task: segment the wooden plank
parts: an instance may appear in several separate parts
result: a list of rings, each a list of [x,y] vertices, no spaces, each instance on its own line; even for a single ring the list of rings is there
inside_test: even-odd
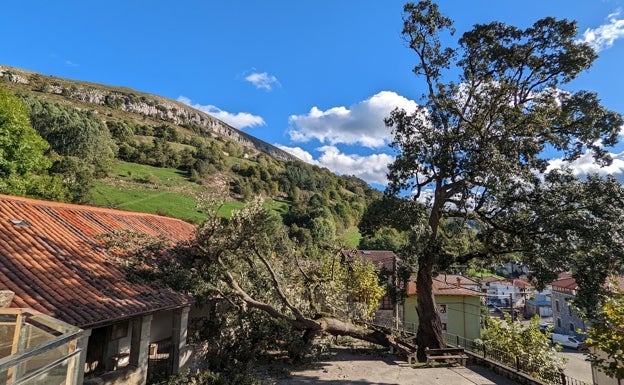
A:
[[[20,337],[22,325],[22,312],[15,313],[16,317],[14,333],[11,350],[11,355],[15,355],[18,351],[20,341]],[[18,370],[14,365],[7,370],[7,385],[12,383],[17,380]]]

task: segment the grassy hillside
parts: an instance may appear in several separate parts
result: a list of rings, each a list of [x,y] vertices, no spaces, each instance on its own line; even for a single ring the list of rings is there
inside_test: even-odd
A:
[[[335,240],[349,247],[356,247],[360,237],[356,226],[367,205],[381,194],[359,179],[351,176],[338,176],[325,169],[304,163],[279,149],[241,132],[206,114],[173,100],[128,89],[52,77],[0,65],[0,85],[17,95],[29,108],[32,125],[51,146],[54,164],[48,172],[63,179],[72,201],[127,210],[154,213],[180,218],[195,223],[201,222],[205,215],[198,206],[199,196],[218,193],[225,202],[220,215],[227,216],[254,196],[263,195],[267,206],[282,215],[284,222],[301,241],[324,241]],[[318,239],[335,233],[336,239]]]
[[[116,161],[113,173],[108,177],[97,181],[94,191],[94,199],[92,203],[96,205],[124,210],[151,213],[179,218],[194,223],[198,223],[205,218],[205,214],[198,206],[201,202],[199,197],[207,188],[190,181],[186,174],[176,169],[168,168],[162,168],[120,161]],[[283,199],[269,199],[265,202],[267,207],[281,214],[286,214],[291,203]],[[219,213],[227,218],[233,210],[243,208],[244,202],[228,198]]]

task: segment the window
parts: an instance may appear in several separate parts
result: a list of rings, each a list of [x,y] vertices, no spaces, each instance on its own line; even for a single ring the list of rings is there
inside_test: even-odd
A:
[[[572,316],[572,307],[568,305],[568,315],[571,316]]]
[[[570,323],[569,326],[571,332],[574,332],[575,331],[575,327],[573,323]]]
[[[555,310],[556,312],[560,312],[560,305],[558,300],[556,300],[555,303]]]
[[[446,323],[442,323],[442,329],[443,331],[447,331],[447,325]]]
[[[447,305],[445,304],[440,304],[439,307],[439,312],[442,313],[446,313],[447,311]]]
[[[559,318],[557,318],[557,327],[561,328],[562,324],[561,319]]]
[[[383,310],[393,310],[393,305],[391,296],[387,295],[383,297],[382,297],[380,301],[380,309]]]

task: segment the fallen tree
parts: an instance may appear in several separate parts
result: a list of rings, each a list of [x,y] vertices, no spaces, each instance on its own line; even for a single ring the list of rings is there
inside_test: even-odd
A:
[[[311,245],[298,245],[289,238],[287,229],[278,215],[264,208],[261,200],[256,199],[227,219],[220,217],[216,205],[207,210],[210,214],[205,222],[198,227],[195,239],[186,244],[167,249],[161,245],[136,248],[128,270],[135,276],[152,281],[159,280],[176,289],[193,294],[200,304],[213,297],[226,302],[244,319],[254,310],[258,310],[281,325],[285,325],[299,334],[304,350],[309,350],[317,339],[323,335],[346,336],[406,352],[414,351],[415,347],[399,339],[388,329],[372,325],[371,321],[381,298],[385,293],[377,272],[370,262],[352,261],[348,264],[342,261],[340,251],[329,247],[321,248]],[[279,335],[265,335],[267,339],[278,340],[283,339]],[[165,256],[162,250],[169,250]]]

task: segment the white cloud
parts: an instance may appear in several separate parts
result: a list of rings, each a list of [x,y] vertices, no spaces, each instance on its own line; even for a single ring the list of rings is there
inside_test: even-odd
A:
[[[254,85],[258,89],[262,89],[267,91],[271,91],[274,86],[279,86],[280,84],[275,76],[270,75],[266,72],[258,73],[259,72],[254,72],[244,77],[244,79]]]
[[[299,147],[288,147],[283,145],[277,144],[273,145],[295,156],[299,159],[309,164],[318,165],[318,163],[309,152]]]
[[[565,166],[570,166],[575,176],[582,177],[591,174],[597,174],[604,176],[611,174],[622,183],[624,183],[624,152],[611,154],[613,161],[611,165],[603,167],[596,164],[590,151],[588,151],[572,163],[565,162],[560,159],[555,159],[550,162],[550,169]]]
[[[254,115],[250,113],[244,112],[233,113],[225,111],[213,105],[208,105],[192,104],[190,99],[183,96],[178,96],[177,101],[190,106],[201,111],[211,115],[220,120],[236,128],[241,129],[247,127],[265,126],[265,120],[260,116]]]
[[[415,102],[390,91],[381,91],[370,98],[353,105],[349,109],[343,106],[335,107],[323,111],[313,106],[308,114],[290,116],[288,134],[293,141],[300,142],[307,142],[315,138],[325,144],[355,144],[371,148],[379,148],[387,145],[391,137],[391,130],[385,126],[384,120],[395,107],[402,108],[411,113],[418,107]]]
[[[335,173],[341,175],[353,175],[367,182],[382,185],[387,185],[387,180],[388,164],[394,160],[393,156],[386,154],[373,154],[365,156],[354,154],[348,154],[342,153],[339,149],[334,146],[324,146],[316,149],[322,153],[320,157],[316,159],[308,152],[298,147],[289,147],[277,145],[282,149],[311,164],[326,168]]]
[[[614,44],[615,40],[624,37],[624,19],[619,18],[621,10],[607,16],[608,22],[594,29],[587,29],[583,34],[581,41],[588,43],[597,51],[600,51],[610,47]]]

